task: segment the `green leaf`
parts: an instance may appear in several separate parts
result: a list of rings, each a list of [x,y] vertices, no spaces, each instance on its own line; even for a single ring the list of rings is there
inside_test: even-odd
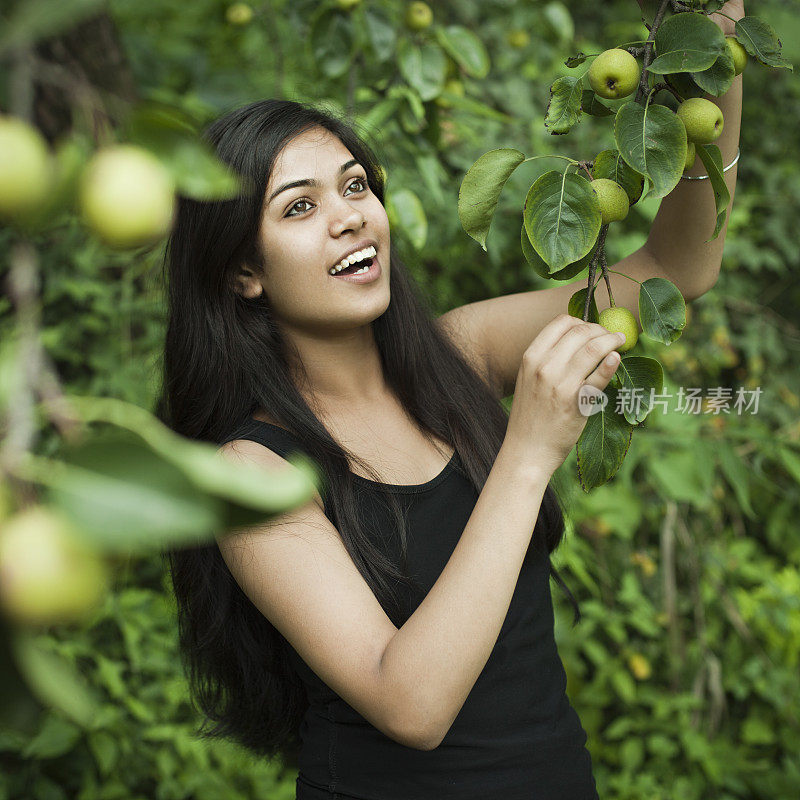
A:
[[[770,25],[756,16],[746,16],[736,22],[735,33],[737,39],[751,56],[764,65],[794,70],[792,64],[781,56],[781,42]]]
[[[754,519],[755,513],[751,505],[749,489],[750,471],[731,445],[723,440],[717,440],[715,447],[715,453],[723,473],[736,495],[739,505],[749,518]]]
[[[533,248],[523,223],[521,230],[521,246],[523,254],[527,262],[541,278],[562,281],[571,280],[588,266],[597,249],[597,243],[584,257],[560,270],[551,273],[548,266]]]
[[[384,123],[393,116],[397,111],[398,105],[403,101],[396,95],[392,97],[387,97],[372,105],[365,109],[364,113],[356,117],[358,123],[364,130],[370,134],[380,130]]]
[[[612,109],[602,103],[592,89],[587,89],[582,92],[581,103],[581,110],[592,116],[601,117],[609,116],[615,113]]]
[[[386,210],[392,226],[399,227],[408,237],[415,249],[420,250],[424,247],[427,237],[427,218],[422,204],[418,196],[409,189],[403,188],[386,194]]]
[[[660,452],[658,457],[648,462],[659,491],[663,496],[681,502],[687,502],[704,509],[710,505],[713,480],[713,453],[700,442],[695,442],[691,450]]]
[[[676,73],[671,75],[665,76],[667,82],[680,96],[683,100],[694,97],[704,97],[705,93],[694,81],[689,73]]]
[[[316,18],[312,24],[310,36],[311,47],[318,66],[322,73],[331,78],[339,77],[347,71],[355,54],[352,24],[346,15],[339,13],[334,9],[326,9]]]
[[[132,110],[125,123],[127,140],[152,152],[172,175],[178,191],[185,196],[197,200],[230,199],[249,189],[245,181],[226,164],[219,160],[210,146],[200,138],[193,121],[181,109],[150,101],[137,106]]]
[[[31,631],[19,629],[10,637],[15,660],[20,671],[24,675],[28,687],[40,702],[65,714],[71,722],[64,721],[51,716],[38,736],[28,745],[35,757],[52,757],[69,751],[75,743],[75,724],[84,727],[89,726],[98,713],[99,699],[93,689],[89,687],[68,661],[61,656],[42,647],[38,636]]]
[[[694,82],[703,90],[714,96],[720,96],[729,90],[735,76],[735,68],[732,56],[727,47],[710,68],[700,72],[691,72],[691,76]]]
[[[398,100],[400,104],[399,113],[401,124],[407,132],[417,132],[422,129],[426,122],[425,106],[414,88],[407,85],[393,85],[387,93],[387,98]]]
[[[490,67],[490,60],[488,52],[480,38],[467,28],[459,25],[452,25],[444,27],[435,27],[435,34],[439,43],[457,64],[471,77],[482,79],[488,75]]]
[[[593,250],[582,259],[566,266],[562,269],[551,273],[549,267],[541,258],[533,247],[523,224],[521,230],[521,245],[522,251],[528,265],[532,267],[535,273],[541,278],[565,281],[573,279],[577,275],[587,266],[593,254]]]
[[[588,287],[584,287],[573,294],[570,299],[568,305],[568,314],[582,320]],[[595,297],[593,292],[589,307],[588,322],[599,323],[599,312],[596,303]]]
[[[116,766],[118,762],[120,754],[120,749],[114,736],[104,729],[90,732],[87,738],[87,743],[93,755],[99,771],[101,775],[108,776]]]
[[[605,483],[616,474],[624,459],[631,441],[633,426],[616,410],[617,400],[617,390],[609,384],[604,391],[609,400],[602,410],[590,415],[576,445],[578,475],[581,486],[585,492]]]
[[[635,771],[642,763],[644,759],[644,745],[641,739],[632,737],[620,744],[619,753],[620,763],[623,770],[629,773]],[[624,701],[631,702],[635,701],[635,683],[630,677],[628,673],[621,671],[615,674],[619,676],[615,682],[615,687]],[[620,676],[625,676],[624,680]]]
[[[523,215],[525,227],[531,242],[536,251],[552,270],[559,270],[585,256],[591,249],[597,238],[601,223],[601,215],[597,199],[588,180],[573,173],[549,171],[538,178],[530,188],[525,201]]]
[[[664,20],[658,29],[655,38],[655,46],[658,56],[648,68],[649,72],[660,75],[679,72],[691,72],[708,69],[727,48],[724,36],[719,27],[703,13],[678,13]]]
[[[663,371],[660,363],[656,360],[648,357],[638,356],[627,356],[622,358],[616,372],[621,381],[620,398],[623,406],[622,411],[627,421],[634,425],[642,422],[652,410],[651,391],[656,395],[660,394],[663,388]]]
[[[585,53],[580,52],[573,56],[568,57],[564,62],[565,66],[572,68],[576,67],[585,62],[587,57]]]
[[[430,101],[440,94],[444,85],[447,71],[447,58],[442,48],[433,42],[426,41],[419,45],[415,44],[409,39],[402,39],[398,47],[398,64],[401,73],[406,80],[418,93],[421,100]]]
[[[741,737],[743,742],[754,745],[773,745],[776,741],[776,733],[772,723],[764,719],[757,717],[754,713],[746,718],[741,728]]]
[[[392,21],[386,11],[382,7],[371,6],[364,9],[364,18],[368,42],[376,60],[380,63],[390,60],[394,56],[397,36]]]
[[[460,185],[458,199],[458,214],[462,227],[467,234],[478,242],[485,252],[488,232],[502,190],[506,182],[515,169],[525,160],[524,154],[516,149],[508,148],[500,148],[485,153],[469,168]]]
[[[101,421],[118,427],[63,447],[62,462],[48,460],[31,474],[33,479],[46,485],[52,502],[65,512],[92,543],[107,551],[129,553],[176,541],[197,541],[207,538],[214,529],[257,523],[273,514],[295,508],[311,499],[315,486],[322,484],[315,463],[301,453],[292,454],[287,459],[296,469],[277,472],[225,460],[213,445],[179,436],[142,408],[111,398],[70,396],[69,401],[86,422]]]
[[[511,123],[515,121],[513,117],[471,97],[458,95],[443,92],[452,108],[465,111],[472,115],[489,119],[504,123]]]
[[[581,108],[581,100],[583,83],[580,77],[564,76],[557,79],[552,85],[550,91],[550,97],[544,122],[545,127],[549,129],[551,134],[566,134],[579,120]]]
[[[696,145],[696,152],[705,166],[714,194],[717,215],[714,230],[710,238],[706,242],[713,240],[718,236],[725,221],[726,213],[730,200],[730,194],[724,178],[721,152],[718,146],[712,144],[708,145]]]
[[[685,127],[675,113],[665,106],[650,104],[644,109],[639,103],[632,101],[620,107],[616,116],[614,133],[617,146],[624,160],[636,171],[648,177],[653,185],[647,197],[660,198],[669,193],[677,184],[682,174],[686,157],[687,143]]]
[[[624,188],[628,196],[630,204],[634,204],[640,199],[644,185],[644,176],[629,166],[622,157],[619,151],[615,149],[607,149],[602,151],[595,157],[591,171],[592,178],[606,178],[614,181]]]
[[[50,713],[45,716],[43,724],[37,735],[29,741],[20,754],[23,758],[39,760],[54,758],[66,755],[77,745],[81,738],[81,728],[68,720],[54,714]]]
[[[800,485],[800,457],[793,450],[786,446],[781,446],[778,450],[779,457],[783,465],[792,478]]]
[[[640,323],[644,333],[662,343],[670,344],[679,337],[686,323],[686,310],[685,301],[679,289],[669,280],[656,277],[645,280],[641,285],[638,298]]]

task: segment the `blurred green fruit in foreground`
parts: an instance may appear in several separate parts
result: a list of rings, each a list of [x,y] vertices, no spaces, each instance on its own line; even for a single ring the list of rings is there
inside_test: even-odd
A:
[[[611,179],[601,178],[596,178],[589,183],[597,196],[602,218],[602,224],[608,224],[614,221],[621,221],[627,216],[630,205],[627,193],[620,185]]]
[[[81,180],[80,205],[84,220],[99,237],[112,247],[123,248],[135,247],[151,243],[167,234],[171,227],[175,204],[175,185],[172,176],[156,157],[143,148],[125,144],[109,146],[96,153],[87,165]]]
[[[406,25],[411,29],[417,31],[423,30],[429,27],[433,21],[433,13],[429,5],[421,0],[415,0],[409,4],[406,10],[405,19]]]
[[[748,61],[748,53],[741,43],[737,39],[732,36],[726,36],[726,43],[730,54],[733,60],[735,72],[735,76],[742,73]]]
[[[699,144],[709,144],[718,138],[722,132],[724,123],[722,111],[716,104],[706,98],[688,98],[679,104],[676,113],[683,123],[687,134],[687,140]]]
[[[626,340],[616,348],[617,352],[622,353],[627,352],[635,346],[638,340],[638,327],[635,316],[626,307],[614,306],[603,310],[599,314],[599,324],[611,332],[620,332],[626,335]]]
[[[589,83],[596,94],[606,99],[615,99],[625,97],[632,93],[637,87],[640,77],[640,69],[637,61],[628,51],[618,48],[613,48],[603,52],[596,57],[588,70]]]
[[[108,567],[101,557],[78,539],[69,522],[53,510],[39,506],[25,509],[0,523],[0,609],[18,624],[41,625],[77,622],[100,603],[109,586]]]
[[[237,25],[246,25],[251,21],[254,15],[252,7],[246,3],[238,2],[229,6],[226,11],[226,19],[230,24]]]
[[[52,159],[47,142],[38,130],[23,120],[7,115],[0,115],[0,215],[9,218],[23,218],[27,214],[36,210],[47,198],[53,177]]]

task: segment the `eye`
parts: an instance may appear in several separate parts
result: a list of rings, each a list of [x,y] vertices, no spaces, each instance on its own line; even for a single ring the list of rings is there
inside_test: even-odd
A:
[[[367,190],[368,184],[366,177],[357,177],[349,184],[348,188],[351,188],[354,184],[358,184],[362,187],[356,192],[363,192]],[[305,199],[298,199],[290,208],[285,216],[288,217],[296,216],[305,212],[300,210],[298,213],[291,213],[298,205],[305,204],[311,205],[309,201]]]

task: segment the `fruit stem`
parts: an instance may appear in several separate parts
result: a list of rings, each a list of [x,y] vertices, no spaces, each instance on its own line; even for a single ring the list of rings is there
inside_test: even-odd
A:
[[[677,99],[679,103],[682,103],[684,99],[675,89],[665,82],[661,82],[656,84],[653,88],[654,94],[662,90],[668,90]]]
[[[642,282],[624,273],[614,270],[608,269],[607,271],[611,273],[617,274],[627,278],[637,283],[641,286]]]
[[[606,283],[610,306],[614,308],[615,304],[612,292],[608,272],[604,245],[600,257],[600,261],[603,277]]]
[[[584,169],[589,177],[589,180],[592,181],[593,177],[588,167],[592,162],[582,161],[577,165]]]
[[[595,274],[597,265],[602,256],[604,249],[604,244],[608,229],[608,224],[601,225],[599,235],[597,248],[590,262],[587,286],[587,291],[582,318],[584,321],[588,321],[589,311],[589,307],[594,293],[595,285]]]
[[[649,35],[644,47],[643,66],[638,89],[634,101],[639,103],[645,91],[647,93],[649,69],[647,69],[652,60],[654,39],[671,0],[662,0],[654,19]]]

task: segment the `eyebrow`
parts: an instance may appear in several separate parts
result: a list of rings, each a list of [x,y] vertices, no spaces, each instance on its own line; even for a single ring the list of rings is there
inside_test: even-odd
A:
[[[279,187],[270,197],[266,204],[271,203],[274,198],[281,193],[289,189],[301,186],[319,186],[319,182],[315,179],[301,179],[289,182]],[[357,159],[352,159],[341,165],[338,171],[338,177],[345,173],[351,167],[359,163]]]

